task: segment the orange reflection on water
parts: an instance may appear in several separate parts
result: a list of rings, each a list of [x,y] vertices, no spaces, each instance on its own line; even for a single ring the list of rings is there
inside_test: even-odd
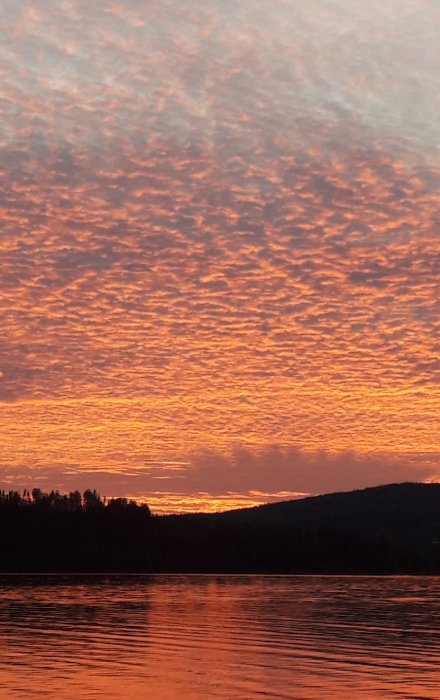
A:
[[[439,681],[439,585],[435,578],[412,577],[168,576],[95,576],[69,577],[26,576],[0,578],[0,684],[6,697],[40,693],[65,700],[75,697],[139,700],[147,695],[162,700],[181,698],[199,700],[206,698],[247,700],[261,695],[312,700],[318,697],[346,700],[354,698],[408,700],[415,697],[436,698]]]

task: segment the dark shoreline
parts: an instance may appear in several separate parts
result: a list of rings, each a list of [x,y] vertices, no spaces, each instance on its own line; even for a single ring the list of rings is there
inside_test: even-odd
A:
[[[249,572],[190,572],[186,571],[176,572],[165,571],[161,572],[147,572],[143,571],[123,572],[112,571],[102,572],[93,571],[85,572],[64,571],[60,572],[25,572],[14,572],[0,571],[0,580],[7,577],[28,578],[46,578],[50,577],[59,578],[110,578],[115,579],[123,577],[130,578],[192,577],[214,577],[241,578],[245,577],[286,578],[373,578],[379,579],[384,578],[440,578],[439,573],[373,573],[364,572],[360,573],[316,573],[312,572],[304,573]]]
[[[87,491],[82,498],[77,492],[66,497],[55,493],[21,497],[11,492],[0,497],[0,575],[83,575],[238,575],[358,576],[440,575],[440,484],[400,484],[311,498],[216,514],[152,516],[148,508],[122,498],[103,502],[95,492]]]

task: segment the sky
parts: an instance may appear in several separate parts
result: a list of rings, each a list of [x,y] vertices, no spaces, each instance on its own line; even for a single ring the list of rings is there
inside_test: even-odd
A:
[[[0,488],[97,489],[104,496],[126,496],[148,501],[154,512],[219,509],[406,480],[440,480],[440,5],[437,0],[193,0],[2,0],[0,7]]]

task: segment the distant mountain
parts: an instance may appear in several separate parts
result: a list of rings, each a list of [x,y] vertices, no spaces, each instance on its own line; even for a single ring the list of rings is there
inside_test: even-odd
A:
[[[321,573],[440,573],[440,484],[404,483],[275,503],[216,514],[201,514],[161,517],[158,524],[164,554],[157,566],[172,570],[235,572]]]
[[[305,498],[297,500],[279,502],[251,508],[230,511],[214,516],[220,521],[239,524],[249,523],[267,527],[279,526],[313,530],[345,530],[372,535],[385,535],[395,541],[405,540],[415,543],[424,543],[440,538],[440,484],[410,483],[402,483]]]

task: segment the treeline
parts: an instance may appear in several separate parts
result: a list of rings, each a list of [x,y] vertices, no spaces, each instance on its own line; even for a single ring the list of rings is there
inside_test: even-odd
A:
[[[414,532],[424,535],[412,538],[410,526],[403,532],[388,523],[378,526],[372,508],[371,517],[356,527],[351,510],[349,519],[340,518],[332,525],[328,514],[337,502],[337,513],[344,513],[344,502],[354,500],[360,510],[359,493],[317,500],[311,499],[300,508],[314,508],[314,520],[288,518],[283,504],[221,515],[152,516],[148,507],[123,498],[105,500],[92,490],[62,495],[55,491],[48,493],[35,489],[31,492],[0,492],[0,572],[36,572],[255,573],[342,573],[359,574],[440,573],[440,522],[435,511],[427,520],[433,524],[430,528],[412,517]],[[402,502],[407,514],[411,514],[411,503],[415,493],[415,512],[425,514],[429,511],[418,490],[411,489],[402,501],[402,489],[391,491],[386,500],[389,513],[392,504],[399,503],[391,522],[401,522]],[[384,505],[382,491],[361,495],[361,501],[368,499],[369,507],[377,501]],[[298,510],[297,502],[292,502],[291,509]]]
[[[134,513],[148,518],[151,514],[147,504],[137,504],[136,501],[123,498],[102,499],[96,490],[87,489],[82,494],[77,490],[73,491],[68,494],[62,494],[53,490],[47,493],[38,488],[34,488],[31,492],[25,489],[22,493],[11,490],[6,493],[5,489],[0,491],[0,510],[17,510],[26,509],[41,512],[47,512],[69,513],[106,511],[108,513]]]
[[[149,523],[152,518],[149,506],[124,498],[102,499],[95,490],[74,491],[66,495],[55,491],[46,493],[35,487],[31,492],[26,490],[22,493],[0,491],[0,572],[79,572],[136,570],[145,564],[142,554],[148,538]]]

